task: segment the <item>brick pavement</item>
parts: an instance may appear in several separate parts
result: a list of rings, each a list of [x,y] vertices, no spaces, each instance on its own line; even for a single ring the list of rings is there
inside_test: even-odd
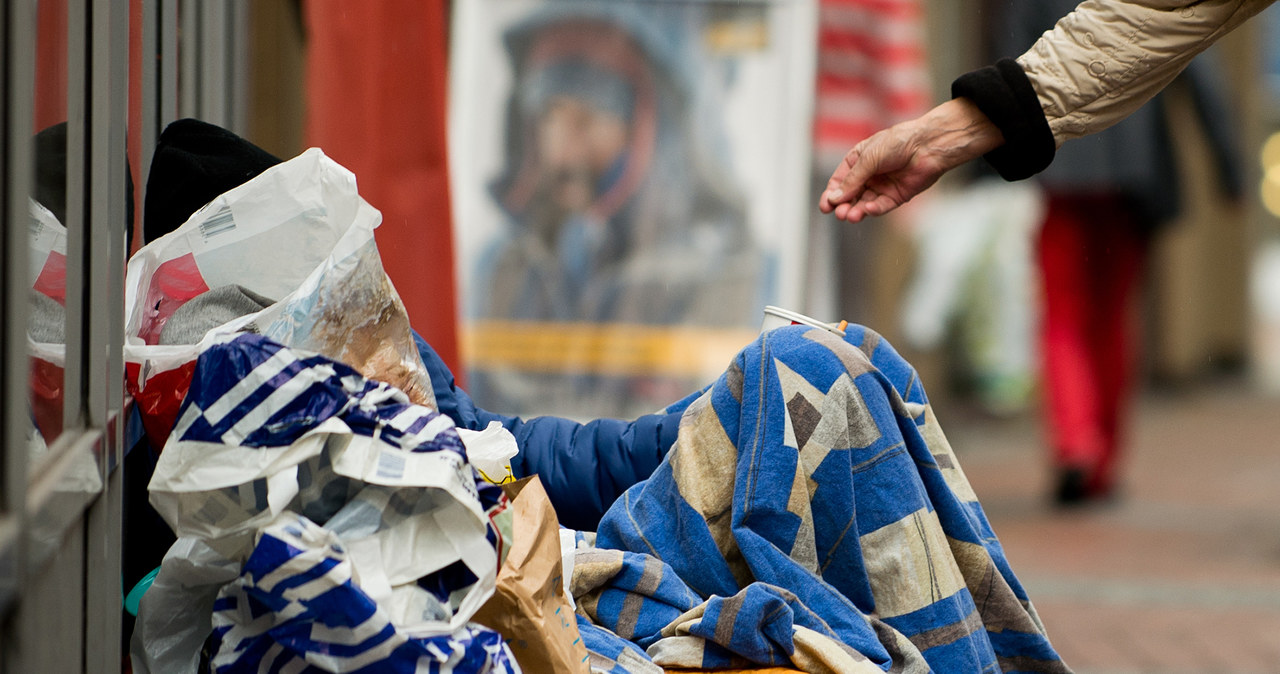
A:
[[[939,417],[1007,552],[1064,660],[1081,674],[1158,673],[1280,673],[1280,431],[1280,399],[1252,393],[1243,381],[1224,381],[1186,392],[1145,394],[1137,405],[1123,496],[1111,504],[1064,512],[1049,506],[1046,496],[1049,478],[1036,414],[992,422],[948,408],[939,409]]]

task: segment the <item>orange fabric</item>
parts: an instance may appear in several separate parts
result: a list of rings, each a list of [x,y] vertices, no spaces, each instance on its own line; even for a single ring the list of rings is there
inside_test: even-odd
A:
[[[317,147],[356,174],[361,195],[384,215],[376,237],[384,266],[403,300],[414,328],[425,338],[459,377],[455,279],[446,147],[447,11],[445,0],[380,0],[358,3],[341,0],[308,0],[305,7],[308,36],[306,144]]]

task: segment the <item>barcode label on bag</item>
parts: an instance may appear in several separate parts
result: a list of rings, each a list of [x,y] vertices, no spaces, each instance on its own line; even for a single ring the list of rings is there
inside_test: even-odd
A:
[[[224,205],[219,211],[199,225],[199,229],[202,237],[206,242],[217,235],[232,231],[237,227],[231,211],[229,207]]]

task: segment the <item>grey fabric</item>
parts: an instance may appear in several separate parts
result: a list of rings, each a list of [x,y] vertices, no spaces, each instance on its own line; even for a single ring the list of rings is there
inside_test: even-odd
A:
[[[159,341],[160,345],[196,344],[210,330],[235,318],[257,312],[275,302],[238,285],[233,284],[215,288],[193,298],[177,309],[167,321],[161,331]]]
[[[33,341],[38,343],[61,344],[65,343],[65,323],[66,313],[64,307],[44,294],[35,290],[30,290],[30,296],[28,322],[28,334]]]

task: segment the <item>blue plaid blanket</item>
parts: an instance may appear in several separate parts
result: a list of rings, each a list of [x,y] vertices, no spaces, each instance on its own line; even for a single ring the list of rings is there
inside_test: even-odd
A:
[[[726,372],[704,393],[687,403],[676,444],[652,477],[628,490],[604,516],[594,548],[577,552],[572,585],[580,614],[601,630],[583,635],[617,634],[644,649],[656,665],[707,668],[777,664],[809,671],[1069,672],[1053,649],[932,412],[914,369],[874,332],[851,325],[844,339],[826,330],[793,326],[768,332],[738,354]]]

